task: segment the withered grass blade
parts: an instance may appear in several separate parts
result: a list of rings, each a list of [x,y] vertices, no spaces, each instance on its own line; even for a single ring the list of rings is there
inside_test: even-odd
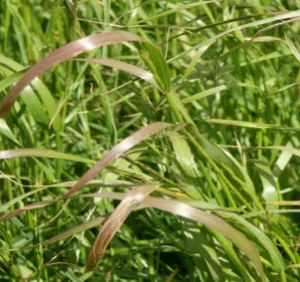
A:
[[[98,173],[107,166],[110,162],[130,149],[148,137],[160,131],[172,126],[172,124],[160,122],[156,122],[149,125],[140,129],[119,143],[115,146],[98,162],[85,173],[79,180],[66,194],[61,197],[66,198],[73,194],[86,184],[86,183],[95,178]]]
[[[146,186],[142,186],[136,187],[130,191],[120,203],[104,224],[104,225],[99,233],[90,253],[86,263],[85,270],[86,272],[91,271],[96,268],[97,264],[100,262],[104,255],[107,247],[110,242],[114,236],[131,212],[142,202],[144,198],[152,192],[155,188],[155,186],[144,185]]]
[[[156,82],[152,73],[141,68],[121,61],[113,59],[102,59],[92,58],[88,58],[86,59],[76,59],[76,61],[82,61],[99,64],[102,65],[117,69],[129,73],[142,79],[146,81],[151,85],[159,90],[161,90],[159,86]]]
[[[10,218],[18,215],[22,213],[27,211],[36,209],[43,208],[52,204],[56,202],[57,202],[56,198],[55,200],[49,200],[33,203],[17,209],[4,215],[0,217],[0,222],[1,222]]]
[[[101,33],[93,34],[89,36],[82,38],[67,44],[64,46],[59,48],[54,51],[49,55],[40,61],[27,71],[17,83],[10,91],[4,99],[0,109],[0,117],[4,117],[7,116],[12,106],[22,91],[33,79],[52,67],[62,62],[70,59],[80,54],[98,47],[110,44],[117,43],[132,41],[143,41],[143,39],[131,33],[123,31],[117,30]]]

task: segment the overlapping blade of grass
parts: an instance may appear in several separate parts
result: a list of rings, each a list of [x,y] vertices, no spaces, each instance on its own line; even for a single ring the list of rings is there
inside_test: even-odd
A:
[[[300,57],[299,46],[297,49],[297,46],[288,38],[286,38],[287,44],[292,53],[299,63],[300,63]],[[298,20],[300,20],[299,18]]]
[[[271,260],[275,270],[279,272],[285,269],[285,263],[282,255],[277,248],[270,238],[261,230],[243,218],[243,217],[233,213],[220,211],[216,211],[217,214],[222,216],[223,218],[230,219],[237,222],[242,228],[243,234],[247,233],[249,237],[253,237],[254,238],[259,242],[261,246],[267,250],[270,261]]]
[[[155,186],[140,186],[134,188],[128,193],[117,207],[113,213],[109,216],[97,237],[87,260],[85,267],[85,272],[91,271],[96,268],[97,265],[101,260],[104,254],[109,243],[131,212],[154,190],[155,190]]]
[[[224,90],[228,89],[228,86],[222,85],[221,86],[213,87],[213,88],[202,91],[199,93],[192,95],[189,97],[182,99],[182,103],[185,104],[191,103],[194,101],[196,101],[210,96],[219,93]]]
[[[249,257],[256,267],[260,275],[261,280],[265,281],[266,279],[259,255],[255,246],[240,232],[235,229],[225,221],[219,217],[194,208],[186,204],[171,200],[168,200],[160,198],[149,198],[144,200],[143,204],[169,212],[192,220],[198,222],[219,232],[230,240],[241,250]]]
[[[35,90],[44,104],[41,104],[40,100],[36,97],[35,93],[31,87],[26,88],[22,93],[22,97],[30,112],[35,120],[42,123],[49,124],[50,119],[54,117],[56,110],[56,105],[54,99],[47,88],[39,79],[32,80],[32,85]],[[6,78],[0,84],[0,89],[3,88],[4,89],[11,84],[25,72],[31,71],[26,69],[20,64],[11,59],[4,56],[0,54],[0,59],[2,63],[5,67],[4,73],[6,74]],[[62,120],[58,114],[53,122],[53,127],[58,133],[62,127]],[[50,115],[48,116],[46,115],[45,110]]]
[[[261,179],[262,184],[263,188],[262,197],[263,197],[265,201],[278,201],[279,197],[280,197],[276,188],[275,180],[272,173],[270,169],[265,162],[261,161],[255,161],[255,166]],[[267,207],[268,210],[268,208],[272,209],[274,207]]]
[[[27,198],[36,193],[40,192],[45,189],[48,187],[46,187],[38,190],[37,189],[33,191],[25,193],[22,195],[16,197],[8,202],[4,204],[0,207],[0,213],[7,211],[7,210],[15,204],[22,201],[22,200]]]
[[[200,187],[199,182],[199,178],[201,174],[196,163],[194,156],[189,145],[187,141],[183,136],[176,132],[172,132],[167,136],[169,136],[173,149],[176,158],[175,163],[176,166],[179,170],[183,177],[182,181],[181,188],[188,196],[194,199],[202,199],[201,193],[204,192],[200,190],[204,187]],[[183,185],[186,180],[189,184],[187,185]]]
[[[274,167],[272,172],[276,181],[278,180],[284,170],[285,169],[286,169],[291,160],[292,156],[295,155],[297,156],[297,154],[293,153],[292,150],[294,149],[290,141],[288,143],[285,149],[282,150],[277,159]],[[296,153],[298,153],[298,158],[300,155],[300,150],[295,149]]]
[[[167,94],[167,98],[170,105],[171,109],[176,117],[177,121],[182,122],[184,121],[194,125],[184,131],[191,143],[195,146],[196,150],[208,160],[213,166],[217,168],[216,163],[221,163],[226,165],[233,175],[240,179],[242,182],[246,181],[247,183],[247,178],[233,159],[234,158],[229,157],[229,153],[224,152],[216,145],[212,143],[202,134],[200,132],[194,121],[191,117],[187,109],[177,93],[169,92]]]
[[[241,250],[249,257],[256,267],[260,275],[262,281],[265,281],[265,276],[256,247],[240,232],[234,228],[220,217],[193,207],[188,204],[173,200],[147,196],[141,203],[143,207],[151,207],[155,208],[175,214],[192,220],[202,224],[219,232],[230,240]],[[119,193],[101,193],[89,195],[95,197],[107,197],[113,199],[123,199],[123,195]],[[277,265],[282,268],[282,259],[280,262],[280,256],[278,260],[278,253],[273,253],[276,254]],[[250,233],[254,231],[252,230]],[[256,229],[256,233],[258,232]]]
[[[270,23],[290,18],[296,18],[300,16],[300,10],[296,10],[298,11],[293,11],[280,14],[273,17],[270,17],[265,19],[254,21],[253,22],[242,25],[240,25],[225,31],[214,36],[198,44],[193,45],[191,48],[189,48],[185,51],[175,56],[168,60],[168,62],[172,62],[186,55],[194,50],[195,50],[212,42],[216,42],[219,38],[221,38],[226,35],[235,31],[240,30],[247,29],[245,28],[255,27],[269,23]]]
[[[62,62],[70,59],[80,54],[98,47],[110,44],[131,41],[143,41],[143,39],[133,34],[128,32],[115,30],[116,31],[110,31],[99,34],[95,34],[79,39],[68,44],[54,51],[35,65],[28,71],[24,75],[18,82],[11,90],[5,98],[2,103],[0,111],[0,117],[7,116],[12,106],[20,94],[20,93],[34,78],[38,76],[45,71],[58,64]]]
[[[15,82],[25,73],[26,69],[19,71],[12,74],[8,76],[1,80],[0,85],[0,91],[2,91],[13,84]]]
[[[8,213],[0,217],[0,222],[17,215],[29,210],[37,209],[43,207],[50,205],[60,200],[68,198],[76,192],[81,188],[88,182],[94,179],[100,171],[107,167],[109,163],[148,137],[156,133],[172,126],[172,124],[160,122],[156,122],[149,125],[140,129],[125,139],[115,146],[98,162],[87,171],[76,183],[69,191],[59,198],[52,200],[34,203]],[[57,153],[59,156],[70,157],[63,154]],[[19,151],[9,151],[9,152],[13,152],[17,153]],[[20,150],[19,153],[24,152],[25,152]],[[41,150],[39,153],[43,153]]]
[[[22,97],[27,107],[29,112],[31,113],[33,117],[36,121],[41,123],[48,124],[49,120],[49,118],[46,114],[40,101],[34,93],[33,88],[29,87],[23,90]],[[8,78],[10,78],[12,74],[15,74],[11,70],[6,68],[2,68],[2,70]],[[13,70],[17,71],[22,70],[21,66],[17,66],[17,68],[13,69]],[[5,58],[5,62],[7,63],[13,61],[11,60],[7,60],[7,58]],[[12,68],[16,63],[12,64],[8,67]],[[5,85],[6,87],[7,81],[4,81],[5,83],[4,87]],[[13,83],[13,81],[9,79],[9,81]],[[2,58],[3,60],[3,55]]]
[[[299,128],[298,113],[298,62],[292,56],[292,49],[287,45],[283,33],[297,47],[298,24],[290,21],[277,20],[259,27],[252,20],[282,14],[297,8],[296,1],[257,1],[246,6],[233,1],[214,2],[206,7],[200,4],[188,10],[184,9],[185,3],[146,1],[137,6],[134,1],[112,2],[106,1],[104,6],[95,1],[85,1],[78,3],[83,33],[90,34],[100,28],[112,26],[128,27],[131,31],[138,27],[139,34],[156,42],[163,42],[159,47],[170,61],[179,54],[180,60],[173,60],[170,69],[172,74],[171,89],[186,109],[185,116],[189,116],[195,124],[195,132],[189,129],[181,135],[190,147],[191,154],[201,175],[194,188],[206,192],[205,200],[242,215],[248,223],[259,231],[255,237],[249,226],[227,215],[218,214],[243,233],[258,246],[269,281],[298,281],[299,273],[295,266],[300,263],[297,255],[298,217],[292,214],[300,210],[265,210],[263,205],[271,206],[269,202],[259,204],[262,184],[257,174],[253,174],[253,159],[265,161],[268,168],[273,170],[273,177],[268,170],[264,175],[275,180],[280,195],[286,200],[297,200],[299,171],[297,158],[299,145],[297,132],[291,130]],[[129,222],[117,236],[122,239],[111,248],[116,255],[104,259],[101,265],[89,279],[99,279],[101,273],[109,273],[109,280],[122,280],[126,274],[143,272],[143,276],[131,276],[131,280],[160,279],[174,273],[178,259],[182,263],[174,279],[185,281],[187,276],[197,281],[207,281],[210,274],[203,265],[209,265],[215,275],[220,268],[225,275],[216,275],[212,277],[228,277],[228,281],[250,280],[243,273],[252,271],[236,247],[219,233],[201,227],[201,232],[212,244],[201,248],[205,254],[189,252],[185,247],[186,238],[180,235],[181,225],[172,224],[177,221],[191,224],[195,228],[197,224],[166,214],[162,217],[151,208],[145,217],[142,211],[136,218],[138,223],[143,225],[143,230],[135,229],[135,223]],[[164,98],[154,97],[152,89],[135,88],[140,85],[127,83],[120,87],[124,76],[118,72],[101,73],[105,87],[95,88],[94,79],[98,70],[94,66],[90,76],[89,69],[80,66],[80,73],[74,83],[74,73],[68,77],[74,94],[68,101],[72,106],[67,108],[68,126],[73,128],[60,135],[63,145],[55,150],[77,153],[90,156],[110,146],[106,136],[108,124],[102,122],[103,110],[102,103],[97,99],[91,104],[95,92],[110,93],[109,97],[117,136],[129,136],[136,124],[132,123],[121,130],[117,127],[125,125],[117,115],[124,116],[140,117],[141,121],[160,120],[175,122],[186,120],[179,110],[180,120]],[[175,198],[180,187],[191,180],[173,164],[175,151],[161,142],[148,142],[149,146],[162,153],[155,155],[145,145],[138,148],[140,154],[130,166],[131,170],[151,172],[150,183],[156,179],[164,183],[163,189],[158,192]],[[11,131],[24,147],[40,146],[54,149],[56,134],[47,134],[44,126],[37,126],[32,119],[23,114],[25,108],[16,104],[17,116],[11,116],[6,121]],[[44,1],[42,10],[38,5],[33,9],[47,21],[50,16],[55,24],[54,30],[48,32],[47,43],[38,37],[35,43],[42,54],[50,47],[62,46],[68,41],[71,24],[64,17],[64,11],[58,2]],[[22,30],[13,22],[13,29],[8,29],[10,16],[1,2],[0,7],[0,17],[6,13],[6,21],[0,21],[0,26],[7,38],[0,37],[5,53],[17,60],[32,59],[36,53],[26,48],[33,37],[27,32],[23,39]],[[36,181],[37,188],[44,180],[31,159],[21,160],[17,158],[1,162],[7,173],[13,166],[12,179],[16,180],[19,188],[30,179]],[[22,221],[25,226],[43,228],[43,214],[48,218],[56,211],[49,208],[45,211],[40,209],[38,221],[32,221],[31,213],[6,222],[2,230],[8,241],[28,237],[27,230],[14,226],[17,220]],[[61,260],[83,264],[80,246],[73,240],[64,248]],[[150,247],[150,252],[125,246],[146,234],[160,239],[160,245]],[[36,18],[29,18],[29,2],[16,7],[36,39],[42,28],[36,32],[35,26],[40,26]],[[61,65],[53,71],[53,77],[47,76],[47,82],[57,94],[63,92],[64,82],[60,74],[67,70]],[[140,89],[152,103],[153,96],[160,112],[149,110],[152,114],[147,117],[136,102]],[[42,280],[63,280],[72,278],[60,277],[50,268],[45,267],[38,270]],[[11,260],[5,260],[5,265],[16,266],[28,253],[14,252]],[[110,49],[118,58],[136,60],[126,51],[115,46]],[[81,170],[76,170],[74,175],[65,174],[71,181],[65,185],[61,183],[52,187],[68,187],[81,177]],[[179,246],[180,256],[164,253],[165,243]],[[237,30],[217,38],[222,32],[241,27],[244,22],[254,24],[248,29]],[[7,136],[1,135],[1,149],[5,150],[13,144]],[[9,187],[18,192],[13,182],[5,178],[4,197],[9,193]],[[180,54],[203,42],[204,53],[197,49],[185,56]],[[95,209],[95,216],[111,211],[112,207],[105,209],[102,205]],[[235,165],[230,165],[219,155],[214,152],[219,148]],[[81,206],[68,206],[65,211],[71,214],[78,212]],[[48,248],[55,255],[61,251],[61,243]],[[21,280],[16,276],[10,276],[1,267],[0,274],[4,273],[6,280]],[[41,248],[31,251],[44,259],[47,255]],[[278,256],[271,252],[275,249],[281,253],[285,263],[277,262]],[[114,178],[124,175],[115,162]],[[93,243],[88,233],[83,233],[82,242]],[[51,170],[55,167],[47,159],[47,165],[35,159],[44,165],[45,169]],[[190,202],[185,203],[204,210],[210,209]],[[272,36],[257,38],[258,33],[267,32]],[[83,151],[78,150],[77,136],[83,144]],[[293,148],[285,150],[288,139],[292,141]],[[203,146],[202,135],[212,146]],[[134,24],[142,20],[148,24],[141,27]],[[88,137],[81,128],[81,121],[84,128],[89,127]],[[238,261],[246,266],[245,271],[237,267]],[[278,223],[273,222],[273,214],[279,214]],[[33,201],[41,195],[30,196],[27,201]],[[211,89],[216,92],[209,95],[204,92]],[[196,261],[200,256],[203,264],[198,265]],[[166,240],[162,235],[166,229],[168,234]],[[71,263],[65,271],[71,273]],[[156,274],[147,276],[148,270]],[[211,190],[214,185],[216,189],[215,195]],[[269,246],[266,237],[273,242]],[[110,178],[109,172],[103,181]],[[151,220],[156,224],[146,225]],[[257,11],[265,13],[251,15]],[[29,262],[37,258],[31,256]],[[38,265],[44,264],[37,259]],[[281,270],[284,263],[288,266]],[[76,8],[72,12],[75,18]],[[25,259],[22,265],[28,265]],[[237,254],[237,261],[232,255]],[[81,276],[81,281],[88,278]]]
[[[172,144],[176,158],[179,164],[183,170],[186,174],[188,176],[192,178],[196,178],[200,176],[200,174],[194,159],[194,157],[188,144],[184,138],[184,137],[179,134],[175,132],[173,132],[168,135],[172,143]]]
[[[27,211],[38,209],[46,207],[57,202],[57,200],[55,199],[53,200],[49,200],[33,203],[20,208],[14,210],[5,214],[0,217],[0,222],[4,221],[10,218],[14,217]],[[20,200],[23,198],[17,198]]]

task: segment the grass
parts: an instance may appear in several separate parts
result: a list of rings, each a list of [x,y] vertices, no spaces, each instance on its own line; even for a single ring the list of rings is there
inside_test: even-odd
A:
[[[299,7],[296,1],[166,1],[41,1],[37,0],[15,1],[3,0],[0,4],[0,77],[1,118],[0,123],[0,277],[1,281],[274,281],[287,282],[298,281],[300,260],[299,251],[299,118]]]

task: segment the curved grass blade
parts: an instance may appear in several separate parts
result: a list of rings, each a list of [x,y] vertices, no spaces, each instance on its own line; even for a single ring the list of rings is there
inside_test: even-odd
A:
[[[274,177],[271,170],[270,169],[267,164],[263,161],[255,161],[254,165],[255,165],[256,168],[262,183],[263,189],[262,197],[263,197],[266,202],[275,202],[281,199],[279,194],[276,188],[276,185]],[[268,205],[267,204],[266,209],[271,210],[269,209],[274,209],[274,207]]]
[[[192,220],[200,223],[217,231],[226,237],[249,257],[256,267],[260,275],[262,281],[265,281],[265,275],[261,264],[259,255],[254,245],[240,232],[234,228],[224,220],[217,216],[200,210],[192,207],[186,204],[173,200],[158,198],[148,197],[143,201],[143,205],[150,207],[156,208],[178,215]]]
[[[223,216],[223,218],[230,218],[239,223],[239,227],[240,226],[244,227],[245,232],[242,233],[247,233],[255,237],[258,242],[267,250],[268,254],[273,266],[276,271],[282,271],[285,267],[284,259],[278,249],[269,237],[262,231],[258,228],[253,225],[244,218],[236,214],[229,212],[219,211],[215,211],[219,214]]]
[[[221,92],[222,91],[226,90],[230,87],[223,85],[215,87],[214,87],[200,92],[200,93],[192,95],[189,97],[182,99],[182,103],[185,104],[191,103],[191,102],[199,100]]]
[[[18,140],[16,138],[8,126],[6,122],[2,119],[0,119],[0,134],[5,136],[17,144],[19,144]]]
[[[66,194],[61,197],[66,198],[73,194],[91,180],[114,159],[121,155],[134,146],[151,135],[156,133],[173,125],[172,124],[160,122],[156,122],[149,125],[140,129],[125,139],[115,146],[97,163],[84,174],[79,180]]]
[[[286,41],[288,46],[292,53],[299,63],[300,63],[300,54],[298,50],[299,46],[298,49],[295,44],[286,36]]]
[[[42,122],[48,124],[55,114],[56,110],[56,104],[54,99],[50,93],[47,87],[38,79],[34,79],[31,83],[32,87],[28,87],[21,95],[22,99],[28,108],[28,110],[36,121]],[[6,88],[8,83],[12,84],[14,79],[19,76],[21,77],[23,72],[25,73],[31,69],[25,67],[11,59],[4,56],[0,55],[0,62],[8,69],[4,72],[7,76],[4,80],[4,87]],[[58,114],[53,121],[53,127],[56,132],[60,131],[62,127],[62,122],[61,118]],[[36,95],[37,92],[40,98],[40,101]],[[46,115],[45,110],[47,111],[49,116]],[[1,90],[3,80],[0,86]],[[43,103],[39,102],[42,101]]]
[[[131,33],[118,30],[110,31],[99,34],[94,34],[77,40],[67,44],[64,46],[55,50],[49,55],[40,61],[24,74],[24,75],[18,82],[10,91],[3,101],[0,111],[0,117],[7,116],[12,106],[20,94],[20,93],[34,78],[38,76],[45,71],[58,64],[62,62],[70,59],[84,52],[89,51],[97,47],[106,45],[116,43],[131,41],[143,41],[143,39]]]
[[[275,180],[276,182],[282,173],[287,167],[291,160],[293,156],[293,153],[285,150],[284,150],[280,152],[280,153],[272,171]],[[287,148],[289,148],[293,149],[291,142],[288,142],[287,144]]]
[[[118,69],[136,76],[146,81],[154,87],[158,89],[159,90],[161,90],[159,86],[156,82],[154,78],[152,73],[143,69],[127,63],[113,59],[100,59],[94,58],[96,59],[90,58],[86,58],[88,59],[76,59],[76,61],[83,61],[92,63],[96,63],[102,65]]]
[[[199,177],[200,176],[200,172],[199,172],[193,155],[189,146],[184,137],[183,137],[179,134],[177,132],[173,132],[168,135],[171,141],[175,155],[179,165],[188,177],[195,178]]]
[[[129,215],[144,199],[148,195],[155,189],[155,186],[146,185],[137,187],[136,187],[129,192],[106,221],[103,227],[98,235],[96,240],[93,246],[85,265],[85,271],[88,272],[94,270],[104,255],[106,249],[108,245],[116,233]]]
[[[78,233],[92,228],[100,225],[105,219],[104,215],[99,217],[95,218],[87,221],[70,229],[55,236],[42,242],[32,246],[29,248],[34,248],[39,246],[40,245],[46,245],[54,243],[58,241],[74,235]]]

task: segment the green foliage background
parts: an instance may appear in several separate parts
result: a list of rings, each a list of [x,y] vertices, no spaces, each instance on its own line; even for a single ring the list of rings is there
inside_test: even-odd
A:
[[[140,207],[130,215],[112,241],[103,259],[94,272],[84,273],[83,267],[103,221],[107,215],[113,212],[118,202],[86,193],[113,192],[127,193],[132,187],[144,184],[156,184],[159,188],[151,195],[160,198],[172,198],[221,217],[246,236],[258,251],[267,281],[299,281],[299,170],[300,145],[299,122],[300,5],[299,1],[267,0],[243,1],[109,1],[1,0],[0,8],[0,99],[4,97],[26,70],[56,49],[70,42],[93,33],[119,29],[133,33],[156,46],[160,52],[150,45],[139,43],[112,44],[83,54],[81,58],[113,58],[151,71],[163,91],[158,90],[148,83],[123,71],[86,62],[71,60],[60,64],[43,74],[24,90],[8,117],[0,120],[0,187],[1,215],[35,202],[57,198],[62,195],[97,161],[116,144],[145,125],[159,121],[175,124],[190,123],[178,132],[163,132],[151,137],[120,157],[80,191],[80,196],[43,208],[30,211],[0,222],[0,281],[114,281],[259,281],[259,274],[248,257],[220,233],[193,221],[152,208]],[[91,227],[77,230],[73,228],[91,219],[103,217]],[[28,149],[34,151],[26,151],[27,157],[5,154],[5,150]],[[70,229],[69,237],[61,238],[50,244],[47,240]],[[53,151],[38,151],[43,148]]]

